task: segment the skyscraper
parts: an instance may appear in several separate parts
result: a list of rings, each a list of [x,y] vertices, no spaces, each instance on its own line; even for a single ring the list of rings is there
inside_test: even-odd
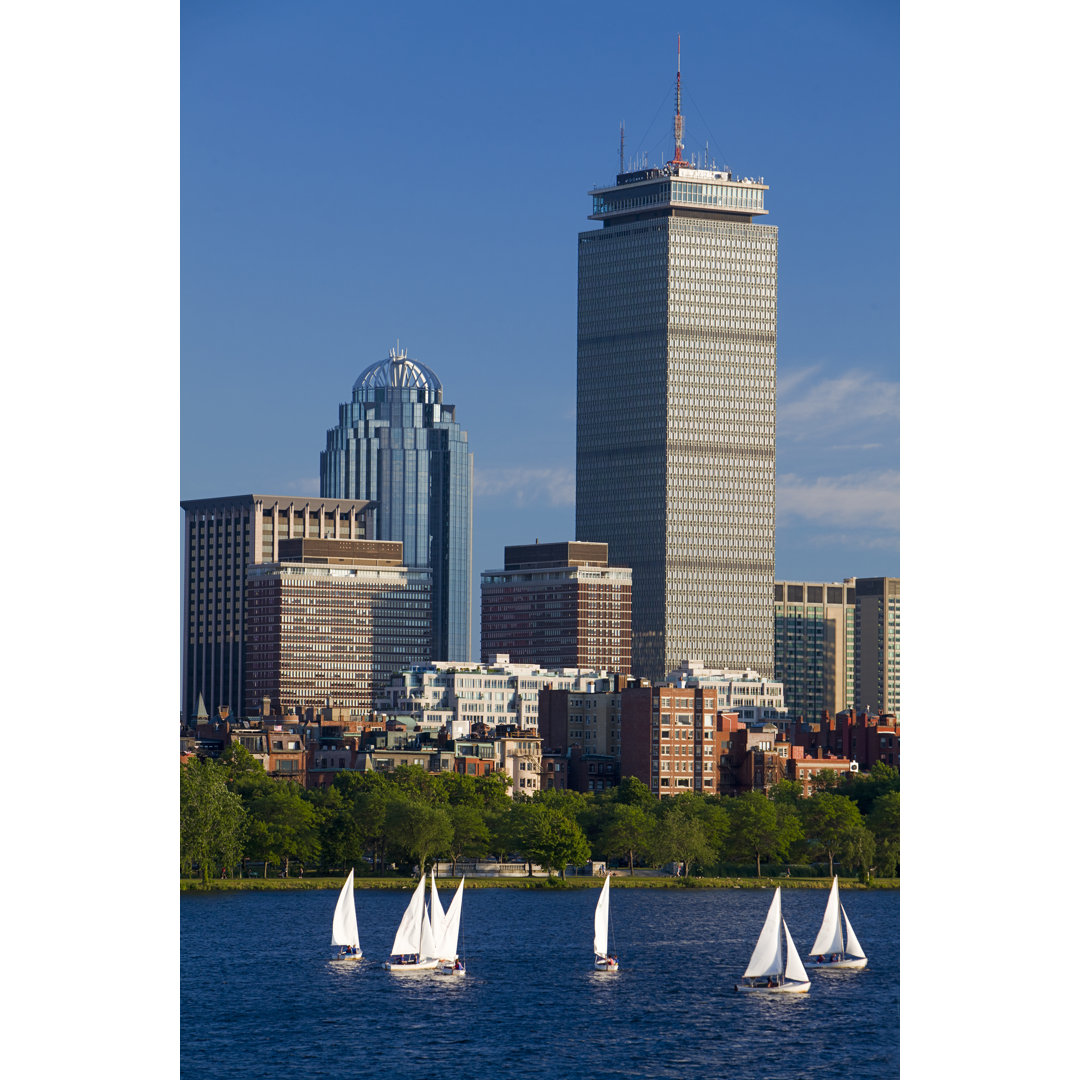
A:
[[[430,649],[430,570],[403,566],[399,542],[299,538],[279,541],[277,560],[249,566],[247,577],[245,693],[248,714],[256,714],[266,696],[275,715],[325,705],[346,708],[359,715],[371,712],[373,692],[382,691],[395,673],[425,659]]]
[[[353,384],[352,400],[339,406],[339,425],[327,431],[326,448],[320,455],[320,489],[324,497],[375,500],[375,539],[401,541],[405,566],[430,567],[432,583],[432,660],[471,660],[471,538],[473,457],[468,449],[467,434],[455,420],[455,406],[443,404],[443,386],[433,370],[393,348],[387,358],[366,368]]]
[[[596,669],[631,674],[631,609],[632,573],[628,568],[608,565],[607,545],[566,542],[538,544],[505,547],[503,570],[482,571],[481,596],[482,614],[481,651],[484,661],[498,654],[508,654],[511,663],[534,663],[549,669],[569,668]]]
[[[764,214],[765,183],[682,158],[681,73],[677,80],[674,158],[661,167],[618,173],[614,185],[593,190],[591,218],[603,227],[578,234],[577,460],[576,535],[578,540],[608,542],[610,562],[633,570],[633,652],[635,673],[656,680],[691,656],[710,667],[751,668],[766,676],[773,673],[773,634],[777,228],[753,222]]]
[[[184,647],[182,705],[185,723],[196,719],[200,697],[212,716],[220,706],[228,706],[235,718],[242,715],[244,707],[246,645],[248,636],[247,601],[250,568],[279,560],[279,545],[286,540],[313,538],[359,541],[370,538],[372,508],[368,502],[279,495],[252,494],[237,496],[182,501],[181,506],[185,513]]]

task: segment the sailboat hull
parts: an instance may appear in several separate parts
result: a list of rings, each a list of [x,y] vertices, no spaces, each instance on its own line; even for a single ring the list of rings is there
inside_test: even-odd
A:
[[[796,994],[809,992],[810,982],[792,982],[788,981],[777,986],[759,985],[753,985],[740,983],[735,986],[736,991],[748,993],[783,994]]]
[[[355,962],[363,959],[362,953],[359,952],[355,954],[336,954],[330,957],[331,962]]]
[[[600,971],[617,972],[619,969],[619,965],[616,959],[609,957],[599,957],[594,960],[594,970]]]
[[[836,961],[829,961],[819,962],[812,958],[808,959],[805,963],[805,967],[820,970],[861,970],[867,966],[867,957],[860,958],[846,958]]]
[[[418,962],[412,963],[394,963],[390,961],[384,962],[383,969],[396,974],[409,974],[435,970],[438,966],[438,961],[435,959],[425,959]]]
[[[456,977],[463,976],[467,973],[463,963],[456,966],[454,961],[440,961],[435,969],[437,974],[446,975]]]

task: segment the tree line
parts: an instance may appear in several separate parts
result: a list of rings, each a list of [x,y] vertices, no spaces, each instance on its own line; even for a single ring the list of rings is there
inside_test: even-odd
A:
[[[726,796],[685,793],[658,801],[640,780],[628,776],[616,787],[599,794],[544,790],[526,799],[508,796],[503,773],[474,778],[450,772],[431,773],[419,766],[402,766],[391,772],[341,772],[328,789],[306,789],[294,782],[272,779],[245,748],[234,743],[216,760],[191,759],[180,767],[181,874],[232,877],[249,862],[270,866],[326,871],[356,866],[358,873],[385,873],[394,866],[425,869],[435,859],[448,859],[456,866],[461,859],[518,856],[552,874],[594,858],[623,863],[629,868],[673,864],[689,873],[718,872],[722,864],[753,864],[759,877],[763,863],[782,862],[794,867],[827,863],[830,877],[838,867],[863,876],[896,877],[899,872],[899,772],[879,762],[868,772],[832,782],[805,799],[797,783],[783,780],[768,791]]]

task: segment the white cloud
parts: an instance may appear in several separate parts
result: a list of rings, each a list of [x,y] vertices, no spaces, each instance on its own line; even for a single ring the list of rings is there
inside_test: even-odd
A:
[[[810,481],[793,474],[778,475],[776,485],[777,524],[791,524],[793,519],[825,524],[835,527],[898,530],[900,509],[900,475],[898,470],[884,470],[874,473],[864,472],[838,477],[819,477]]]
[[[777,431],[779,437],[800,440],[820,437],[822,432],[841,430],[866,434],[865,425],[882,424],[895,425],[899,418],[900,395],[898,382],[880,379],[868,372],[855,370],[836,377],[814,380],[818,367],[810,367],[792,372],[779,379],[777,385]]]
[[[539,502],[552,506],[573,506],[575,501],[575,476],[573,468],[515,468],[476,470],[474,474],[474,497],[494,496],[511,499],[518,506]]]

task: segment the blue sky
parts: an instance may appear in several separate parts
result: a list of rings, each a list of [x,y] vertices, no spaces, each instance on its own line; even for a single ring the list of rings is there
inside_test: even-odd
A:
[[[777,575],[824,579],[899,573],[899,13],[891,3],[762,3],[747,6],[735,21],[725,7],[692,4],[667,25],[652,4],[621,4],[611,18],[580,6],[412,5],[406,9],[323,1],[314,4],[187,2],[181,8],[181,498],[259,491],[318,494],[318,454],[356,375],[398,341],[439,374],[475,454],[474,571],[500,566],[504,544],[573,537],[577,232],[590,227],[588,189],[611,181],[618,166],[619,123],[626,123],[626,153],[656,163],[671,156],[676,37],[681,32],[686,150],[769,182],[767,222],[779,226]],[[479,649],[477,584],[473,652]]]

